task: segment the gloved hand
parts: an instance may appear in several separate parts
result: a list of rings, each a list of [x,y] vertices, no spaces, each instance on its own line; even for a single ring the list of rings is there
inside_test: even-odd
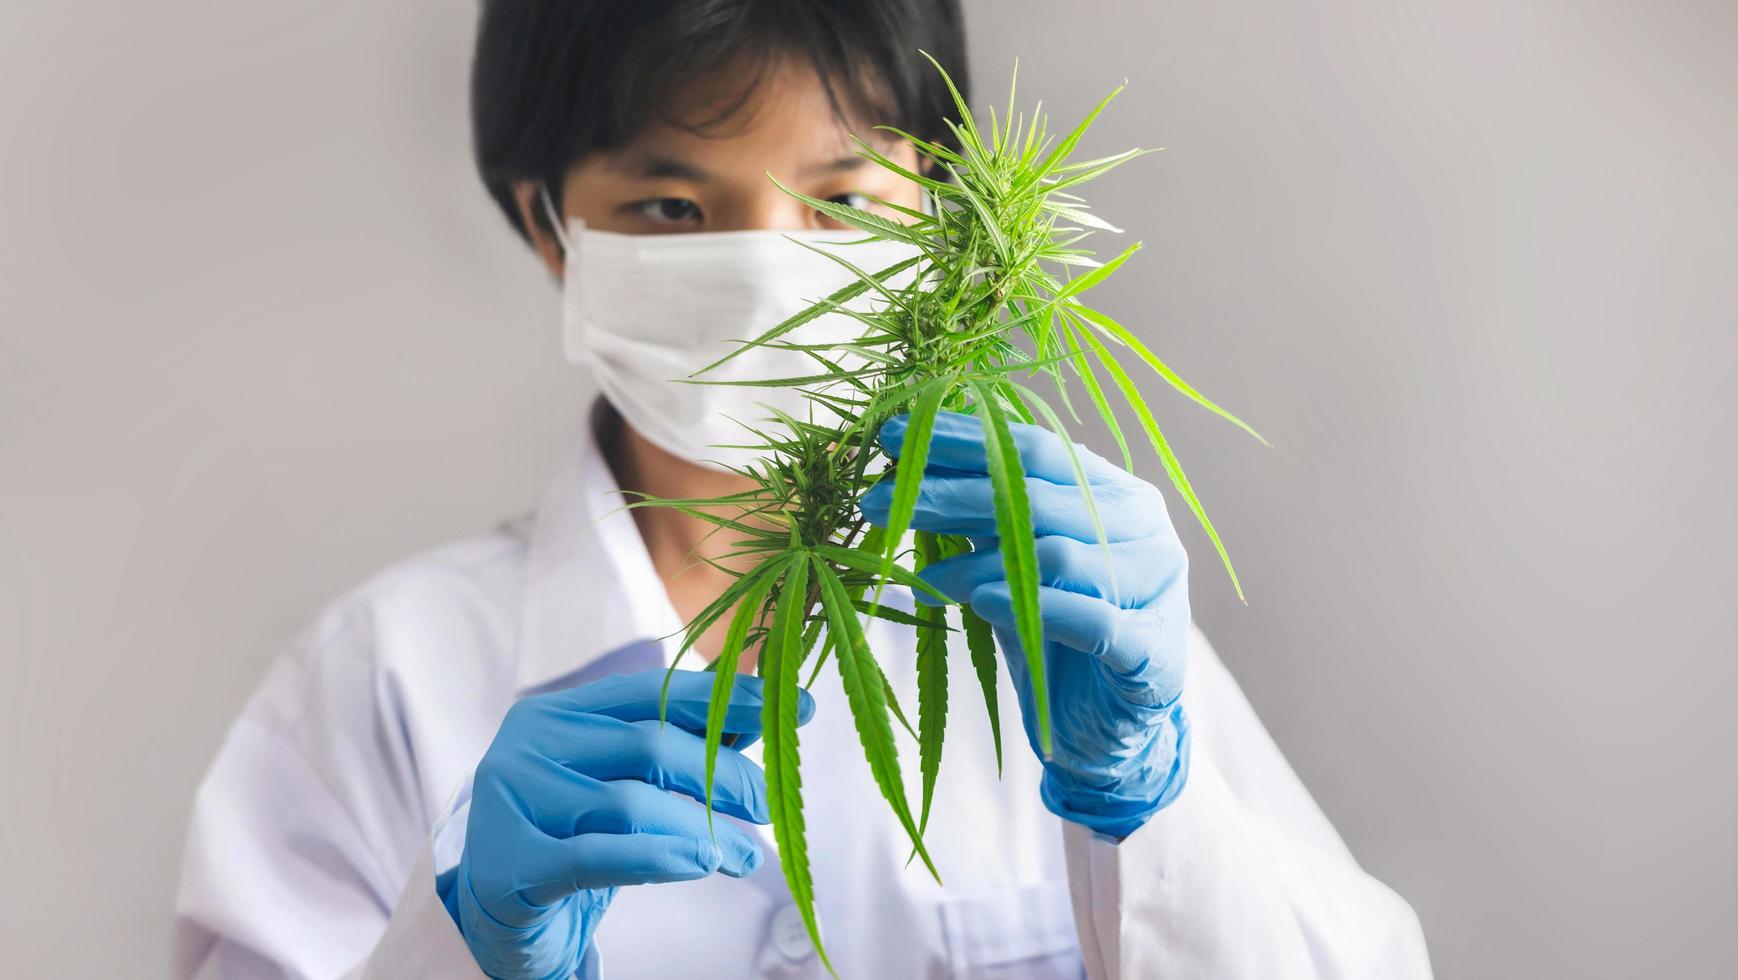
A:
[[[660,727],[658,705],[663,668],[601,679],[561,692],[529,697],[512,706],[475,772],[465,844],[456,872],[439,882],[442,897],[483,972],[495,978],[564,978],[578,969],[599,923],[619,886],[696,879],[718,871],[740,878],[760,867],[764,856],[749,835],[726,819],[715,820],[716,846],[703,807],[674,793],[704,802],[704,732],[713,674],[678,670],[670,683],[665,726]],[[717,755],[714,803],[719,812],[764,824],[770,820],[763,769],[738,751],[761,733],[761,679],[747,675],[736,678],[724,725],[725,734],[744,736]],[[813,716],[814,700],[800,692],[799,725]]]
[[[1180,700],[1191,620],[1187,589],[1187,557],[1157,489],[1077,444],[1075,449],[1094,496],[1112,560],[1108,565],[1062,439],[1045,428],[1015,423],[1011,426],[1027,480],[1035,530],[1054,753],[1043,761],[1042,800],[1057,815],[1119,839],[1133,832],[1181,792],[1188,770],[1189,723]],[[975,550],[935,563],[921,572],[922,577],[955,601],[964,602],[992,625],[1019,698],[1028,741],[1042,758],[1029,673],[1016,628],[996,527],[993,490],[987,468],[982,424],[976,416],[942,411],[938,415],[911,527],[916,530],[968,536]],[[870,523],[885,526],[891,504],[893,483],[886,479],[865,494],[859,506]],[[909,418],[899,414],[883,424],[878,437],[889,455],[899,457]],[[919,592],[917,600],[934,605],[935,599]]]

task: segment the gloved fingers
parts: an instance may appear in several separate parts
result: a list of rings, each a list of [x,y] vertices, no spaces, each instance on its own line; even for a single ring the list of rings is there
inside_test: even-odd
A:
[[[1144,694],[1138,699],[1155,703],[1170,699],[1182,690],[1182,650],[1171,651],[1161,642],[1166,632],[1154,609],[1124,609],[1097,598],[1040,585],[1039,603],[1045,641],[1091,656],[1118,678],[1139,678]],[[975,588],[969,601],[973,610],[991,624],[1011,632],[1016,629],[1010,586],[999,579]],[[1163,690],[1150,690],[1156,685]]]
[[[939,467],[979,474],[988,473],[982,420],[975,415],[944,411],[938,412],[933,426],[926,468]],[[1010,421],[1010,429],[1024,469],[1028,475],[1054,483],[1075,485],[1076,477],[1064,438],[1045,427]],[[1116,483],[1137,479],[1085,446],[1075,443],[1074,453],[1091,484]],[[909,424],[909,415],[901,414],[889,418],[878,432],[879,441],[890,456],[900,458]]]
[[[1128,639],[1121,635],[1121,625],[1115,617],[1122,610],[1101,599],[1077,594],[1042,585],[1038,589],[1040,613],[1045,641],[1062,645],[1095,656],[1109,656]],[[1004,579],[984,582],[972,591],[968,600],[974,612],[993,625],[1013,631],[1017,629],[1010,586]]]
[[[1128,609],[1146,605],[1186,574],[1187,561],[1180,544],[1173,550],[1157,546],[1163,539],[1153,538],[1111,543],[1106,547],[1052,534],[1035,540],[1041,584],[1102,599]],[[919,571],[920,576],[957,602],[966,602],[975,588],[988,582],[1005,580],[1004,555],[997,542],[987,548],[945,559]],[[917,601],[933,606],[940,603],[928,594],[916,594]]]
[[[547,700],[547,706],[561,710],[551,713],[570,716],[574,713],[603,715],[629,722],[658,719],[660,698],[667,671],[660,668],[628,674],[614,675],[566,690],[526,700],[531,701]],[[665,717],[669,723],[696,733],[704,733],[715,676],[711,671],[677,670],[670,676]],[[735,679],[723,727],[726,734],[758,736],[761,729],[762,679],[742,673]],[[798,724],[806,724],[814,713],[814,700],[806,691],[798,690]]]
[[[914,530],[973,536],[997,535],[994,486],[988,476],[961,477],[926,474],[921,483],[910,526]],[[1161,494],[1148,484],[1094,485],[1094,501],[1107,541],[1123,541],[1155,536],[1174,536]],[[1079,487],[1028,478],[1026,484],[1035,532],[1040,535],[1057,535],[1097,543],[1091,512]],[[891,513],[893,481],[882,480],[866,491],[859,501],[860,512],[872,525],[885,526]]]
[[[635,779],[608,783],[609,793],[601,802],[578,816],[573,836],[596,834],[684,836],[710,842],[715,840],[721,856],[717,869],[739,878],[752,872],[762,860],[759,848],[744,830],[728,820],[713,820],[709,825],[704,807]]]
[[[700,879],[722,868],[723,854],[708,837],[685,835],[587,833],[556,842],[552,851],[558,856],[548,880],[529,883],[523,893],[525,900],[546,906],[580,890]]]
[[[660,789],[682,794],[702,803],[705,799],[704,737],[672,725],[661,726],[657,720],[626,722],[598,716],[585,730],[585,737],[563,745],[548,756],[566,768],[602,781],[637,780]],[[720,745],[715,762],[713,806],[720,812],[762,824],[770,822],[763,769],[735,748]]]

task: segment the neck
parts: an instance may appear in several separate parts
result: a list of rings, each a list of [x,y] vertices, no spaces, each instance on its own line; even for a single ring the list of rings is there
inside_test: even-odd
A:
[[[686,623],[721,595],[734,579],[730,572],[706,563],[708,558],[729,569],[741,564],[725,558],[736,535],[679,510],[667,507],[639,507],[631,511],[654,567],[677,612]],[[717,471],[669,453],[648,440],[610,408],[599,421],[600,445],[621,490],[663,498],[713,498],[744,492],[755,484],[739,474]],[[695,648],[708,662],[717,656],[728,615],[696,643]]]

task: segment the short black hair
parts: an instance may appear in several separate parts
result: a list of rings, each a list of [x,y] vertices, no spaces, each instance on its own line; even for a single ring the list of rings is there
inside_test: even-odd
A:
[[[970,89],[962,18],[957,0],[482,0],[471,79],[472,148],[482,181],[519,234],[529,240],[510,186],[515,180],[540,180],[558,195],[561,175],[590,152],[626,144],[653,113],[670,124],[701,132],[746,102],[771,65],[782,56],[808,57],[822,82],[836,116],[846,119],[846,103],[860,120],[889,125],[957,149],[944,120],[958,114],[938,72],[918,51],[933,55],[968,98]],[[672,97],[690,84],[747,63],[751,82],[713,118],[698,121],[671,119]]]

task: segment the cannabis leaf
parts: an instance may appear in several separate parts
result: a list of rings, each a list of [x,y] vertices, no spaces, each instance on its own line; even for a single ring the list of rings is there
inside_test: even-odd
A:
[[[1215,547],[1240,598],[1243,594],[1225,547],[1120,354],[1126,350],[1182,396],[1260,439],[1254,429],[1188,384],[1127,327],[1081,299],[1134,259],[1139,241],[1103,261],[1079,243],[1094,233],[1119,232],[1073,190],[1150,150],[1134,149],[1082,161],[1070,160],[1093,122],[1123,87],[1116,87],[1059,140],[1049,135],[1040,102],[1028,117],[1016,104],[1017,63],[1005,113],[990,109],[987,136],[944,66],[921,51],[941,75],[957,109],[946,143],[923,139],[891,126],[876,126],[910,145],[924,163],[911,170],[855,135],[858,155],[910,182],[935,199],[934,214],[875,198],[875,211],[812,198],[773,180],[783,192],[876,241],[903,243],[911,257],[872,272],[851,261],[850,242],[823,251],[850,276],[845,286],[738,346],[688,382],[800,388],[826,424],[782,414],[742,423],[759,460],[736,471],[750,486],[742,492],[712,499],[641,498],[628,505],[675,508],[730,536],[732,561],[709,560],[735,580],[688,623],[678,659],[713,625],[729,617],[714,681],[705,742],[708,806],[725,711],[742,656],[755,648],[764,685],[763,732],[769,802],[783,873],[823,963],[833,970],[819,936],[804,825],[796,708],[801,667],[812,681],[832,658],[873,778],[930,874],[937,874],[923,839],[935,801],[949,713],[948,640],[959,635],[982,693],[1000,771],[1002,763],[996,640],[988,622],[930,586],[918,573],[926,566],[974,550],[970,538],[911,530],[937,419],[942,412],[975,413],[984,423],[986,468],[993,488],[996,536],[1011,589],[1016,634],[1027,660],[1041,750],[1051,745],[1050,693],[1045,675],[1036,538],[1014,421],[1043,425],[1061,435],[1101,547],[1108,547],[1095,502],[1062,418],[1080,419],[1067,385],[1077,379],[1132,470],[1133,457],[1108,391],[1119,393],[1170,480]],[[865,619],[916,634],[916,726],[894,698],[886,666],[875,658]],[[801,377],[715,381],[710,370],[759,345],[801,351],[815,366]],[[844,344],[801,344],[797,330],[824,316],[849,317],[857,335]],[[902,777],[896,725],[917,740],[921,793],[915,815]],[[864,492],[884,480],[892,485],[886,527],[868,527],[859,505]],[[883,588],[892,583],[930,598],[910,613],[881,604]],[[896,459],[878,440],[883,422],[907,415]],[[1046,401],[1032,379],[1053,387],[1062,412]]]

